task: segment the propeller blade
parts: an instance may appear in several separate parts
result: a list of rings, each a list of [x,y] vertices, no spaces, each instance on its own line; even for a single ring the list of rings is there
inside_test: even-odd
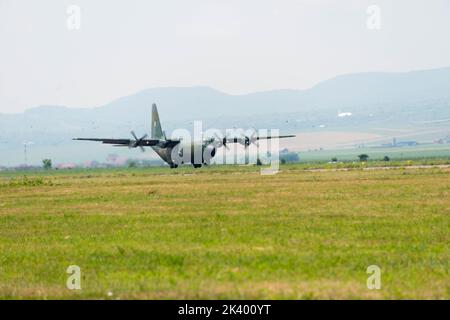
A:
[[[139,146],[144,153],[145,150],[142,145],[139,144],[149,135],[145,134],[140,138],[137,138],[137,137],[134,131],[133,130],[130,132],[134,139],[135,139],[130,146],[131,149],[131,147],[135,148]]]
[[[256,144],[258,140],[258,137],[256,136],[257,132],[256,129],[252,129],[252,133],[248,136],[243,134],[242,135],[244,139],[242,144],[247,148],[251,143]]]
[[[220,146],[217,147],[223,146],[228,150],[230,150],[227,144],[227,138],[225,137],[222,138],[218,136],[217,132],[215,135],[215,136],[220,145]]]

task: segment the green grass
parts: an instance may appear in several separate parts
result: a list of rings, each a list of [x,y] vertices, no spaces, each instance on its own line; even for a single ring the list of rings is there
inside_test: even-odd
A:
[[[309,299],[332,298],[450,298],[449,261],[450,168],[361,170],[360,165],[347,171],[307,171],[319,165],[282,165],[282,172],[273,176],[261,176],[257,167],[248,166],[168,169],[164,168],[30,172],[0,172],[0,297],[5,298],[234,298],[302,298]],[[82,291],[71,291],[66,288],[66,268],[70,265],[80,265],[82,274]],[[374,263],[382,269],[382,290],[368,290],[366,286],[366,268]],[[319,168],[330,168],[329,163]]]

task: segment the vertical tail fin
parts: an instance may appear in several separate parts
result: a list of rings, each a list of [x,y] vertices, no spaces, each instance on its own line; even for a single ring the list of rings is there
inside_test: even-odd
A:
[[[161,139],[165,138],[162,130],[156,105],[157,104],[153,104],[152,107],[152,119],[151,138],[157,139]]]

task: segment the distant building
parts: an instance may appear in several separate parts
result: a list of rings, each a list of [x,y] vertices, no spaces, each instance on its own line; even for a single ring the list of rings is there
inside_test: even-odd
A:
[[[398,147],[409,146],[414,146],[418,145],[418,142],[416,141],[399,141],[401,142],[397,142],[396,146]]]
[[[450,135],[445,136],[447,137],[441,138],[439,139],[434,141],[434,143],[439,144],[450,144]]]
[[[114,166],[122,166],[126,165],[128,158],[119,156],[116,154],[109,154],[106,159],[106,162]]]
[[[64,164],[59,164],[55,167],[58,169],[72,169],[76,168],[76,165],[73,163],[62,163]]]
[[[392,147],[399,147],[410,146],[414,146],[418,145],[418,142],[416,141],[396,141],[398,140],[394,137],[391,145],[387,144],[383,144],[382,146],[387,147],[391,146]]]

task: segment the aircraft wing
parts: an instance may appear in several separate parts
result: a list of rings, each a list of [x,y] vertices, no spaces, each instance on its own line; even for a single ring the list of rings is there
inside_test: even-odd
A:
[[[72,140],[83,141],[92,141],[101,142],[107,144],[113,144],[128,145],[132,142],[131,141],[130,139],[115,139],[91,138],[75,138]]]
[[[253,138],[256,140],[261,140],[274,139],[285,138],[289,138],[296,137],[296,135],[281,135],[277,136],[264,136],[260,137],[260,136]],[[250,139],[251,141],[251,136]]]
[[[143,146],[154,146],[160,144],[161,141],[158,139],[145,139],[146,135],[140,139],[133,140],[131,139],[121,139],[99,138],[75,138],[72,140],[85,141],[92,141],[101,142],[104,144],[111,144],[115,147],[124,147],[135,148],[140,147],[141,151],[145,151]]]
[[[254,143],[259,140],[277,139],[284,138],[288,138],[295,137],[295,135],[290,135],[268,136],[253,136],[255,135],[248,136],[242,135],[244,136],[230,137],[221,137],[217,136],[206,140],[205,143],[208,144],[212,144],[217,146],[218,147],[225,146],[230,143],[239,143],[245,146],[249,146],[252,143]]]
[[[141,139],[137,140],[127,139],[121,139],[101,138],[75,138],[72,140],[85,141],[92,141],[101,142],[104,144],[110,144],[124,146],[152,146],[156,145],[161,141],[158,139]]]
[[[177,139],[153,139],[155,138],[150,139],[146,139],[147,135],[142,136],[141,138],[137,138],[133,130],[131,133],[135,139],[124,139],[102,138],[75,138],[72,140],[85,141],[90,141],[101,142],[104,144],[111,144],[115,147],[124,147],[135,148],[139,147],[143,152],[145,146],[149,147],[150,146],[158,146],[162,148],[173,147],[181,141]]]

